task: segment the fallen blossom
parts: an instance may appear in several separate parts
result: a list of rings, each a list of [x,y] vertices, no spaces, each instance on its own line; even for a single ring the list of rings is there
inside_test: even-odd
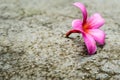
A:
[[[75,2],[73,5],[77,7],[81,10],[83,18],[83,20],[77,19],[73,20],[72,25],[72,30],[71,30],[66,33],[66,37],[67,37],[72,33],[81,33],[83,38],[88,51],[88,54],[91,55],[95,53],[97,49],[96,42],[101,45],[104,45],[105,41],[105,35],[104,31],[103,31],[99,29],[105,22],[105,21],[101,16],[99,13],[96,13],[92,15],[92,16],[88,18],[86,7],[81,3],[79,2]]]

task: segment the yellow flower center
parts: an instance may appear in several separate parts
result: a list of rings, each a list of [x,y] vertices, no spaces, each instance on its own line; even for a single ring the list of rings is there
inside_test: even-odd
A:
[[[89,25],[88,23],[87,23],[83,25],[83,30],[87,33],[88,33]]]

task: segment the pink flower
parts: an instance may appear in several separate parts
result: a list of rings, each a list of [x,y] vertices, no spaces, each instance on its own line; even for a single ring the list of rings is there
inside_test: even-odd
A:
[[[105,42],[105,34],[102,30],[98,29],[105,23],[105,20],[101,17],[99,13],[97,13],[93,14],[90,18],[87,18],[87,14],[86,7],[81,3],[77,2],[76,1],[73,5],[79,8],[82,12],[83,20],[77,19],[73,20],[72,25],[72,27],[73,29],[66,33],[66,37],[67,37],[72,33],[81,33],[87,48],[89,54],[91,55],[95,53],[97,48],[96,46],[96,42],[100,44],[101,45],[103,45]]]

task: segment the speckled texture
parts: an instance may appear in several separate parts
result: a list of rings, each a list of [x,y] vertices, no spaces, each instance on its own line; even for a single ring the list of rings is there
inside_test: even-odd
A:
[[[0,0],[0,80],[120,80],[120,22],[120,16],[119,18],[120,12],[120,0],[92,0],[94,1],[86,0],[78,0],[85,4],[88,10],[89,16],[95,12],[99,12],[106,19],[106,23],[101,29],[105,31],[107,35],[106,38],[106,44],[103,46],[98,46],[97,54],[91,56],[87,55],[87,51],[83,40],[79,34],[73,34],[69,36],[72,38],[65,38],[64,36],[67,31],[71,29],[71,21],[77,18],[81,18],[81,12],[76,8],[72,6],[72,3],[77,1],[75,0],[20,0]]]

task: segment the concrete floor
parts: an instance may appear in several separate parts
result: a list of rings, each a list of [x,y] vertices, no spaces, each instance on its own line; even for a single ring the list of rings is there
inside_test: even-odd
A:
[[[120,0],[92,0],[94,1],[87,0],[78,0],[86,5],[89,15],[89,16],[97,12],[101,14],[104,18],[106,22],[104,26],[100,28],[105,31],[107,35],[106,38],[106,44],[103,46],[98,46],[97,53],[91,56],[87,55],[87,51],[83,40],[80,34],[73,34],[69,37],[72,39],[64,37],[65,33],[71,29],[71,21],[78,18],[82,18],[80,10],[74,7],[72,3],[78,1],[76,0],[21,0],[0,0],[0,80],[120,80],[120,22],[120,4],[119,6]]]

